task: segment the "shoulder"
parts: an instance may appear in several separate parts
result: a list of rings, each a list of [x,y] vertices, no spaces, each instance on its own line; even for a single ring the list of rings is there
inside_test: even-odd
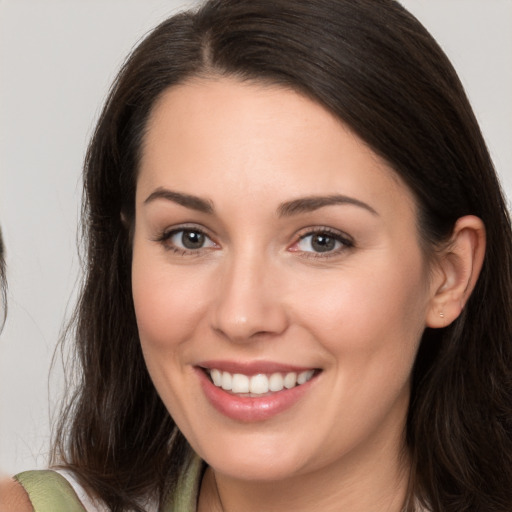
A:
[[[16,480],[8,478],[2,478],[0,481],[0,510],[3,512],[32,512],[33,508],[30,502],[28,495],[24,489]]]
[[[76,494],[71,485],[63,476],[56,472],[51,470],[42,470],[38,471],[29,471],[16,475],[15,479],[23,489],[32,508],[22,509],[37,512],[50,512],[58,510],[64,510],[68,512],[84,512],[85,509]]]

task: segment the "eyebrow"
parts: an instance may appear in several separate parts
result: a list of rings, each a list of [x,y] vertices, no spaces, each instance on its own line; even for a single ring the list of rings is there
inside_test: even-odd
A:
[[[364,209],[368,211],[372,214],[378,216],[377,211],[367,204],[357,199],[343,195],[330,195],[328,196],[312,196],[300,198],[283,203],[278,207],[277,212],[279,217],[287,217],[303,213],[311,212],[327,206],[338,205],[353,205]],[[158,199],[164,199],[203,213],[210,214],[214,213],[213,203],[209,200],[196,196],[174,191],[161,187],[154,191],[145,199],[144,204],[150,203]]]
[[[368,211],[373,215],[378,216],[377,211],[369,205],[357,199],[348,196],[340,195],[331,195],[327,196],[313,196],[300,198],[281,204],[278,210],[278,214],[281,218],[314,211],[327,206],[338,205],[351,205],[359,207]]]
[[[186,194],[159,187],[154,191],[145,199],[144,204],[150,203],[158,199],[164,199],[173,202],[190,209],[196,210],[203,213],[212,214],[214,210],[212,202],[193,195]]]

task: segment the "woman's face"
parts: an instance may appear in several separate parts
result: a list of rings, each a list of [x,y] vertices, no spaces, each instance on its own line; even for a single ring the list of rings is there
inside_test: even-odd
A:
[[[198,80],[169,89],[154,109],[148,126],[137,185],[133,264],[133,294],[142,348],[150,375],[170,414],[198,454],[221,474],[243,479],[260,480],[280,479],[315,471],[358,467],[380,456],[396,456],[401,446],[409,396],[410,375],[432,296],[427,265],[419,246],[415,205],[412,194],[392,170],[361,141],[323,107],[289,89],[223,79]]]

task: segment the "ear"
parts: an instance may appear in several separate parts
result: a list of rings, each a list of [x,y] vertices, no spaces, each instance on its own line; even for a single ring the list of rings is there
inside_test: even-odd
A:
[[[426,326],[434,328],[445,327],[454,321],[460,314],[474,288],[481,270],[484,259],[486,238],[485,233],[485,227],[481,219],[475,216],[465,216],[458,219],[455,225],[449,242],[443,250],[437,256],[436,266],[432,283],[433,294],[427,311]]]

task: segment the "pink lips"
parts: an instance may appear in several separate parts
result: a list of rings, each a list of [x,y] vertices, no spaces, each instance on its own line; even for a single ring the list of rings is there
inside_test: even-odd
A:
[[[207,399],[217,411],[231,419],[242,422],[255,422],[267,420],[290,408],[300,400],[310,389],[316,380],[314,376],[310,381],[292,388],[259,396],[245,396],[234,394],[216,386],[212,383],[206,372],[207,369],[216,369],[234,374],[239,373],[249,376],[263,374],[301,372],[312,368],[284,365],[277,363],[260,361],[244,363],[225,361],[205,361],[196,367],[196,372],[199,378],[202,389]]]

